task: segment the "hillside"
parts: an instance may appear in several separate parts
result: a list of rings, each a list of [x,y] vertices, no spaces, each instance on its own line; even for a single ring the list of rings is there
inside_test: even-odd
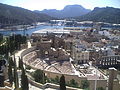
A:
[[[3,24],[30,24],[37,21],[47,21],[51,19],[53,18],[45,14],[36,13],[34,12],[23,8],[11,6],[10,5],[2,4],[0,2],[0,23]]]
[[[85,20],[90,21],[95,21],[102,22],[115,23],[120,23],[120,9],[111,7],[100,8],[96,7],[95,9],[94,7],[94,10],[85,15],[78,17],[76,18],[80,21],[87,21]]]
[[[65,8],[61,10],[51,9],[47,9],[49,10],[45,9],[42,11],[35,10],[35,12],[43,13],[49,15],[53,17],[60,18],[64,18],[75,17],[87,14],[87,13],[91,11],[87,9],[86,9],[80,5],[68,5],[64,7]]]

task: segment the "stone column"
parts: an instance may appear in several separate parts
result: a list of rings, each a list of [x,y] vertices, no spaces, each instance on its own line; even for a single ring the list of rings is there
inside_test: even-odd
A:
[[[109,68],[109,77],[108,86],[108,90],[113,90],[113,86],[114,80],[117,76],[117,70],[114,68]]]

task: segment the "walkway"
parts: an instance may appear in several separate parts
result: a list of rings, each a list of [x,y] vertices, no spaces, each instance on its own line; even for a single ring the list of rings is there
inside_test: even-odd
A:
[[[21,57],[21,53],[25,50],[27,49],[23,49],[21,50],[16,53],[15,54],[16,64],[18,68],[19,62],[19,57]]]
[[[42,90],[44,89],[39,88],[34,86],[33,87],[30,83],[29,85],[29,90]],[[57,90],[58,89],[47,88],[45,89],[44,90]]]
[[[27,49],[23,49],[15,53],[16,64],[18,68],[19,62],[19,57],[21,57],[21,53],[25,50]],[[26,48],[30,48],[31,46],[31,45],[30,41],[26,42],[28,43],[28,47]]]

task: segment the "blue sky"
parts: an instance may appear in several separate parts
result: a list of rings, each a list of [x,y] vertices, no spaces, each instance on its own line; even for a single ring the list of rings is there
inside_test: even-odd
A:
[[[31,10],[36,10],[51,9],[56,9],[60,10],[64,8],[64,6],[69,5],[77,4],[81,5],[86,8],[88,9],[92,9],[91,10],[95,8],[93,7],[104,7],[108,6],[111,7],[120,8],[120,0],[0,0],[0,3],[8,4],[9,5],[21,7]]]

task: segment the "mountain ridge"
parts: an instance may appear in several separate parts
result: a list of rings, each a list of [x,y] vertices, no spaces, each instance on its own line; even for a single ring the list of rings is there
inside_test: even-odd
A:
[[[61,10],[51,9],[45,9],[42,11],[50,13],[49,12],[49,10],[51,15],[52,13],[52,16],[50,16],[39,11],[33,11],[25,9],[20,7],[12,6],[0,3],[0,25],[5,24],[31,24],[35,22],[50,21],[48,20],[54,19],[58,19],[56,18],[57,17],[60,19],[63,18],[74,18],[78,20],[79,21],[93,21],[113,23],[119,23],[120,25],[120,8],[106,7],[101,8],[97,7],[93,8],[95,9],[91,11],[89,9],[86,9],[80,5],[68,5]],[[55,16],[56,16],[55,18],[52,17]],[[85,11],[87,10],[87,12]],[[60,15],[58,16],[56,15]]]
[[[65,6],[62,10],[50,9],[45,9],[41,11],[37,10],[33,11],[36,12],[43,13],[49,15],[53,17],[60,18],[73,17],[81,16],[82,15],[86,14],[92,10],[86,9],[80,5],[74,4],[76,5],[69,5]]]
[[[47,21],[51,19],[53,18],[49,16],[47,16],[49,15],[37,13],[23,8],[9,5],[0,3],[0,23],[3,24],[29,24],[40,21]]]
[[[120,9],[118,8],[109,7],[105,7],[99,8],[100,7],[95,7],[94,10],[93,10],[85,15],[75,18],[79,21],[95,21],[98,22],[96,21],[101,22],[115,23],[120,23]]]

